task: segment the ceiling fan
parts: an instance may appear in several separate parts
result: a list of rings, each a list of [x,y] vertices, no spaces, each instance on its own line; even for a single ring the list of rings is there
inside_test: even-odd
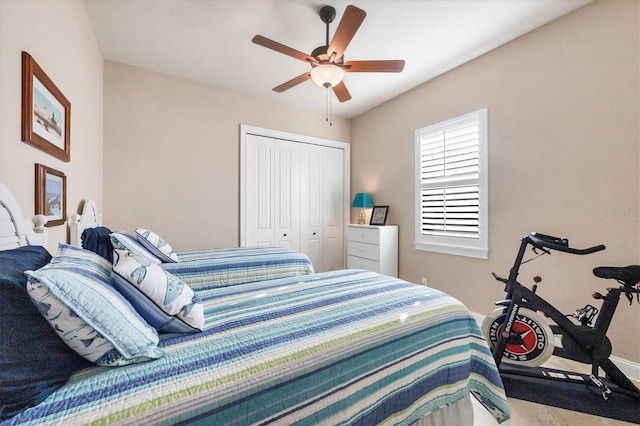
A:
[[[344,52],[366,16],[366,12],[352,5],[348,5],[331,41],[329,43],[329,24],[335,19],[336,11],[332,6],[325,6],[320,9],[319,16],[326,25],[326,44],[313,50],[310,55],[269,39],[260,35],[253,37],[252,42],[308,63],[312,66],[311,71],[294,78],[272,89],[276,92],[282,92],[310,79],[320,86],[327,88],[331,88],[340,102],[347,101],[352,98],[342,79],[345,72],[402,72],[405,60],[382,60],[344,61]]]

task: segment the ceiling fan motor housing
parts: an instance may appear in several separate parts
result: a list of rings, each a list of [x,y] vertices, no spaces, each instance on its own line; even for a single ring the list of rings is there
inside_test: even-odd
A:
[[[316,48],[312,51],[311,56],[317,59],[319,63],[328,62],[330,58],[328,54],[327,55],[328,46],[320,46]],[[334,58],[332,63],[336,65],[341,65],[344,61],[344,56],[338,58]],[[314,67],[319,64],[310,63]]]

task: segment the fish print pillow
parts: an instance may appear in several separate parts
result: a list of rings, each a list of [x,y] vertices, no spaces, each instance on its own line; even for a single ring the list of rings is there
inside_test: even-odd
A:
[[[145,257],[139,256],[126,250],[114,250],[114,262],[111,274],[111,283],[135,308],[150,325],[160,332],[177,333],[184,333],[202,331],[204,326],[204,317],[202,301],[186,283]]]
[[[86,359],[99,365],[112,367],[147,361],[163,357],[164,351],[156,347],[159,341],[157,333],[107,281],[95,276],[85,275],[77,271],[62,268],[46,266],[36,271],[24,271],[28,277],[27,292],[40,312],[67,345]]]
[[[164,263],[176,263],[180,261],[177,255],[169,244],[157,234],[149,230],[141,228],[137,228],[136,231],[136,237],[139,243]]]

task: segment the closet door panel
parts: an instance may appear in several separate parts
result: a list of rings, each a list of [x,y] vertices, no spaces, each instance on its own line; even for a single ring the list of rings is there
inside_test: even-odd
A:
[[[275,244],[284,248],[295,251],[300,251],[300,144],[286,141],[277,141],[275,148],[275,165],[274,170],[275,182],[274,186],[275,216]]]
[[[273,178],[274,156],[274,143],[272,139],[248,134],[247,138],[246,161],[246,171],[245,175],[246,183],[246,209],[245,214],[246,228],[246,246],[273,246],[275,233],[274,222],[274,195],[275,195]]]
[[[323,240],[322,244],[324,265],[325,270],[331,270],[342,269],[344,266],[344,218],[343,214],[344,200],[344,186],[343,182],[344,178],[343,150],[335,148],[323,147],[323,202],[322,206],[323,216],[323,228],[322,232]]]
[[[301,165],[300,180],[301,184],[300,203],[300,231],[301,251],[311,259],[316,272],[321,272],[325,270],[324,266],[322,242],[323,200],[323,146],[301,144]]]

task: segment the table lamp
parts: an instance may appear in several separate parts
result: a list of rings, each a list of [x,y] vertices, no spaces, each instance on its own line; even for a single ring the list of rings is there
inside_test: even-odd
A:
[[[365,213],[364,209],[373,207],[372,199],[368,193],[357,193],[354,198],[352,203],[352,207],[361,209],[359,215],[358,220],[358,224],[365,224]]]

